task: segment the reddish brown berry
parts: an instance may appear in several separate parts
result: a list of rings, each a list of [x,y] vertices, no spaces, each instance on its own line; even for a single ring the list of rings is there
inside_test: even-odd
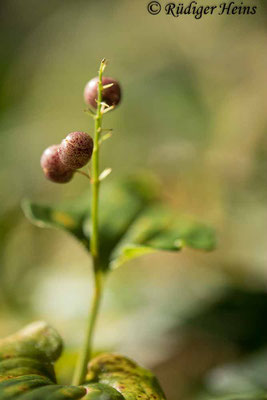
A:
[[[121,90],[120,86],[118,82],[112,78],[108,77],[103,77],[102,82],[103,86],[110,84],[114,84],[112,86],[102,90],[102,101],[111,106],[115,106],[119,104],[121,97]],[[88,82],[85,87],[84,91],[84,95],[85,103],[95,108],[98,106],[96,101],[98,97],[98,77],[95,77]]]
[[[58,151],[59,145],[52,145],[46,149],[43,153],[41,157],[41,166],[45,175],[47,179],[57,183],[65,183],[69,182],[72,178],[74,170],[68,168],[62,164],[59,158]]]
[[[93,147],[93,141],[91,137],[87,133],[81,132],[72,132],[62,141],[60,146],[58,150],[59,157],[61,162],[68,168],[73,169],[78,169],[86,165],[89,161],[92,155]]]

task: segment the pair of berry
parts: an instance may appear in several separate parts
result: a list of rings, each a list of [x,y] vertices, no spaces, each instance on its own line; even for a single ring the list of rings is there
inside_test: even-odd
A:
[[[62,141],[60,145],[53,145],[47,148],[43,153],[41,159],[41,166],[47,179],[57,183],[68,183],[72,178],[74,171],[82,167],[88,163],[91,157],[93,149],[93,140],[87,133],[81,132],[72,132]]]
[[[71,180],[75,171],[76,170],[83,167],[90,161],[93,150],[93,139],[86,132],[72,132],[62,141],[60,145],[53,145],[47,148],[43,153],[41,159],[41,166],[47,179],[57,183],[66,183]],[[111,78],[103,77],[102,82],[103,87],[102,96],[102,101],[109,106],[115,106],[120,102],[121,96],[121,91],[119,83]],[[89,81],[85,87],[84,92],[85,103],[94,108],[97,108],[98,88],[98,78],[96,77]]]

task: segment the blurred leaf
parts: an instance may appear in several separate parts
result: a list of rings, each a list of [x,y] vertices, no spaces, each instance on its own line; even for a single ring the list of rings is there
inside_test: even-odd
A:
[[[14,305],[15,301],[15,296],[10,294],[9,287],[6,277],[6,272],[7,268],[5,268],[5,249],[9,240],[10,240],[10,235],[15,231],[20,217],[20,213],[19,206],[15,206],[0,216],[0,292],[1,300],[4,299],[6,303],[10,305]]]
[[[266,376],[267,370],[267,352],[265,347],[263,351],[259,351],[247,357],[242,357],[241,359],[225,363],[222,365],[218,365],[211,369],[205,377],[205,387],[208,393],[220,395],[225,395],[228,393],[253,393],[266,392],[267,388]]]
[[[157,182],[150,176],[139,176],[137,177],[132,177],[114,184],[106,184],[101,188],[101,192],[99,210],[99,225],[100,247],[100,254],[103,267],[109,266],[111,254],[115,247],[121,240],[133,223],[144,210],[150,205],[157,201],[159,188]]]
[[[89,216],[89,208],[86,202],[86,198],[85,196],[81,199],[80,197],[77,201],[70,205],[65,205],[53,206],[37,204],[28,200],[24,200],[22,203],[22,207],[26,217],[34,224],[40,227],[61,229],[66,231],[74,236],[88,248],[88,240],[86,235],[84,232],[84,225],[85,221]],[[89,204],[90,198],[88,195],[87,201]]]
[[[149,371],[138,366],[132,361],[122,356],[109,354],[104,354],[92,360],[89,366],[86,382],[83,386],[65,386],[56,384],[56,379],[53,366],[53,362],[57,360],[62,350],[62,340],[56,331],[43,322],[38,322],[28,326],[14,335],[0,341],[0,400],[40,400],[44,399],[57,400],[73,399],[96,400],[104,399],[109,400],[130,400],[134,399],[147,400],[151,399],[164,400],[164,395],[155,376]]]
[[[133,177],[125,181],[114,184],[107,183],[101,188],[100,209],[99,221],[100,249],[102,264],[107,265],[111,251],[121,238],[135,219],[145,207],[156,199],[157,195],[157,184],[151,179]],[[73,235],[89,249],[90,243],[90,193],[86,192],[85,195],[76,199],[70,204],[62,204],[58,206],[37,204],[28,200],[22,201],[22,208],[27,218],[38,227],[42,227],[62,229]]]
[[[143,254],[150,253],[161,250],[170,251],[178,251],[185,247],[189,247],[195,249],[199,249],[208,251],[214,249],[215,245],[215,236],[213,230],[203,225],[200,225],[190,218],[175,215],[169,210],[158,205],[158,206],[149,208],[134,222],[122,240],[115,249],[112,255],[112,268],[117,267],[129,260],[137,257]]]
[[[192,316],[185,321],[185,326],[195,331],[200,330],[205,332],[214,337],[237,347],[242,353],[246,353],[257,350],[262,347],[267,345],[267,322],[264,317],[267,306],[267,295],[264,291],[254,290],[255,291],[238,288],[232,288],[225,291],[220,298],[215,299],[213,303],[203,310]]]
[[[258,393],[252,394],[253,393],[247,394],[231,394],[222,396],[218,396],[206,397],[201,400],[208,400],[267,400],[267,396],[266,394],[257,392]]]
[[[211,229],[196,223],[190,218],[175,216],[167,209],[162,207],[158,201],[158,186],[151,177],[134,177],[116,184],[104,185],[101,192],[99,211],[99,221],[100,253],[102,268],[117,267],[127,261],[143,254],[160,250],[177,251],[185,247],[204,250],[212,250],[215,246],[215,238],[214,233]],[[69,232],[89,248],[90,230],[89,195],[79,199],[69,207],[42,206],[24,200],[23,207],[26,216],[35,224],[42,227],[60,228]]]

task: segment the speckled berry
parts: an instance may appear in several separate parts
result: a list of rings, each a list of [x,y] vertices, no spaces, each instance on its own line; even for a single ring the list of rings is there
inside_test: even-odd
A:
[[[103,77],[102,82],[103,86],[110,84],[114,84],[112,86],[102,90],[102,101],[111,106],[115,106],[119,104],[121,97],[121,90],[120,86],[118,82],[112,78],[108,77]],[[98,97],[98,77],[95,77],[88,82],[85,87],[84,91],[84,95],[85,103],[95,108],[98,106],[96,101]]]
[[[69,182],[72,178],[74,170],[68,168],[60,161],[58,151],[59,145],[52,145],[46,149],[43,153],[41,157],[41,166],[45,175],[47,179],[57,183],[65,183]]]
[[[87,133],[81,132],[72,132],[62,141],[60,146],[58,150],[59,157],[61,162],[67,167],[71,169],[77,169],[81,168],[87,164],[91,158],[93,149],[93,141],[91,137]]]

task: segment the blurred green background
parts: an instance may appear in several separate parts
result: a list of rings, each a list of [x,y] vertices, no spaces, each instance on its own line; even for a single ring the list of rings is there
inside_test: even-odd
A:
[[[218,233],[218,249],[210,254],[188,251],[177,254],[155,254],[128,263],[109,277],[95,341],[97,350],[111,350],[121,352],[156,371],[169,400],[189,400],[217,394],[267,388],[267,324],[266,320],[267,300],[267,229],[267,113],[267,32],[265,3],[255,0],[259,10],[255,16],[208,16],[196,21],[191,15],[174,18],[163,15],[152,16],[146,11],[147,1],[33,0],[0,0],[1,61],[0,66],[1,215],[0,237],[0,338],[34,320],[44,319],[55,326],[63,336],[66,346],[64,356],[58,366],[61,381],[68,381],[83,334],[84,321],[91,293],[91,266],[86,253],[72,238],[59,231],[40,230],[27,222],[20,209],[21,199],[25,197],[49,203],[79,197],[86,187],[86,181],[79,175],[69,185],[56,185],[45,180],[39,165],[40,154],[48,145],[60,142],[67,133],[76,130],[92,131],[92,121],[84,112],[83,87],[90,78],[95,76],[100,60],[105,56],[110,62],[106,73],[120,81],[123,89],[123,100],[119,109],[106,117],[105,126],[115,129],[114,137],[103,146],[102,165],[114,169],[110,180],[138,171],[151,170],[162,182],[162,196],[178,210],[195,215],[202,221],[212,224]]]

